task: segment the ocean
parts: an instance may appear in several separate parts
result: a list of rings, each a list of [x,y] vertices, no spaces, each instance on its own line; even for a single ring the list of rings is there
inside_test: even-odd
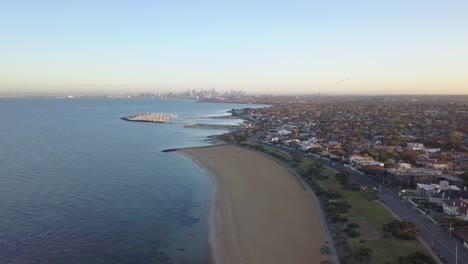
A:
[[[225,132],[220,130],[183,128],[183,123],[210,123],[235,124],[242,121],[234,119],[199,119],[204,116],[224,115],[229,109],[262,106],[236,104],[204,103],[186,100],[132,99],[61,99],[5,98],[0,100],[0,111],[2,118],[0,122],[0,263],[17,264],[42,263],[103,263],[206,263],[208,258],[206,221],[209,202],[210,182],[207,176],[195,166],[189,158],[173,152],[163,153],[163,149],[208,145],[207,136]],[[122,121],[119,117],[144,112],[160,112],[178,114],[169,123],[161,124]]]

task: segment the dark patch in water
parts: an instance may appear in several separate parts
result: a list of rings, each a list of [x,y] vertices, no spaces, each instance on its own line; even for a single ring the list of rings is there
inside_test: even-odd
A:
[[[179,223],[184,226],[190,226],[196,223],[200,220],[200,218],[196,218],[187,216],[182,217],[184,218],[179,219]]]

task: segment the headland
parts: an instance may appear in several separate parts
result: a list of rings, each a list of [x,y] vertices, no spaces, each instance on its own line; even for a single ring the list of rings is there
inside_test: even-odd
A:
[[[210,210],[209,237],[212,263],[319,263],[325,260],[330,260],[330,256],[320,254],[320,248],[326,244],[325,232],[319,218],[317,205],[313,201],[308,193],[285,167],[263,154],[232,145],[223,145],[206,148],[183,149],[177,152],[188,156],[209,175],[213,183],[213,187],[211,195],[212,206]]]

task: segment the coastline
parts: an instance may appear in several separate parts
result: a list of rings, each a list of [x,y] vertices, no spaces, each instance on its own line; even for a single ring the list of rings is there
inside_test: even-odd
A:
[[[208,255],[212,263],[319,263],[324,260],[331,260],[329,255],[322,255],[319,247],[326,246],[325,232],[319,218],[317,205],[311,201],[309,193],[302,188],[295,177],[282,165],[260,153],[231,145],[220,145],[207,148],[177,149],[177,153],[189,157],[209,178],[212,185],[209,196],[210,204],[209,208],[207,226],[209,249]]]
[[[208,210],[206,218],[206,229],[208,241],[208,250],[207,254],[209,263],[219,263],[215,261],[219,259],[219,256],[216,255],[218,251],[216,247],[218,244],[216,239],[215,230],[216,232],[214,217],[214,206],[216,194],[216,179],[207,168],[203,166],[203,163],[198,160],[190,155],[183,151],[191,148],[182,148],[184,149],[173,150],[178,153],[192,160],[195,166],[202,171],[207,175],[210,182],[210,190],[208,200],[209,201]],[[215,145],[208,147],[213,147],[217,145]]]

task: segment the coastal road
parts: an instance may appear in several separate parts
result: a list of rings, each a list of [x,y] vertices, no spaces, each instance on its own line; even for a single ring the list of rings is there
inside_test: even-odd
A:
[[[468,264],[468,250],[458,240],[450,237],[448,232],[435,223],[426,215],[422,213],[405,200],[401,199],[398,195],[398,190],[393,188],[386,188],[376,181],[365,176],[360,172],[354,170],[350,170],[350,177],[360,184],[370,188],[380,190],[380,194],[381,202],[402,220],[414,222],[418,224],[420,228],[420,236],[424,243],[430,247],[433,253],[439,256],[444,263],[457,264]],[[349,169],[339,162],[333,161],[322,157],[318,157],[318,162],[337,171]],[[293,152],[289,148],[272,144],[267,144],[256,139],[256,142],[287,152]]]
[[[449,234],[445,230],[435,223],[426,215],[422,213],[405,200],[401,199],[398,195],[398,190],[393,188],[380,188],[380,195],[381,201],[401,219],[417,223],[420,228],[420,236],[423,241],[432,248],[432,250],[435,254],[439,255],[442,260],[447,263],[459,264],[464,263],[468,263],[468,250],[458,240],[449,237]],[[374,188],[378,190],[381,185],[377,182],[365,176],[361,173],[351,169],[350,174],[351,178],[360,184],[370,188]],[[319,161],[326,166],[338,170],[346,169],[346,167],[339,163],[323,158],[319,158]],[[456,254],[458,255],[457,260],[456,259]]]

